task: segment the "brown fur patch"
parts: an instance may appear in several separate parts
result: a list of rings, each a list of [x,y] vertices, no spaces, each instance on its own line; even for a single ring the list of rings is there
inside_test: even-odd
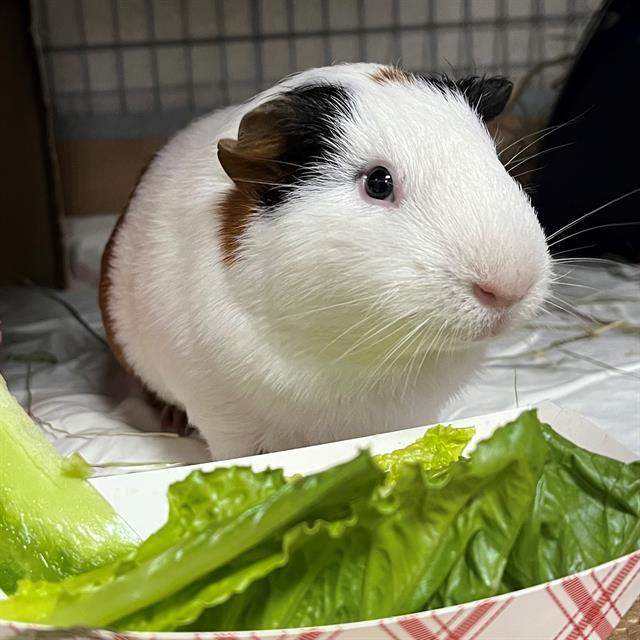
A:
[[[256,206],[256,201],[251,192],[234,187],[227,195],[219,207],[219,213],[222,222],[220,231],[223,253],[223,258],[226,265],[231,265],[236,259],[241,237],[248,225],[250,217]]]
[[[393,66],[384,66],[375,71],[371,76],[372,79],[379,84],[383,84],[391,82],[402,83],[412,83],[415,79],[414,74]]]
[[[134,186],[130,193],[124,208],[113,229],[103,252],[101,263],[100,279],[98,291],[99,302],[106,338],[112,353],[120,365],[130,374],[136,376],[126,360],[122,347],[118,343],[115,337],[114,322],[109,309],[109,302],[112,284],[111,275],[113,256],[113,250],[116,238],[127,212],[132,199],[140,183],[156,156],[154,155],[142,169]]]
[[[113,258],[113,249],[118,234],[129,208],[132,199],[143,178],[156,156],[154,155],[141,171],[133,189],[130,193],[127,202],[112,231],[103,253],[101,261],[101,270],[99,286],[99,302],[106,338],[114,358],[126,372],[138,381],[142,388],[144,397],[148,404],[160,412],[160,427],[162,431],[175,433],[181,436],[188,436],[191,432],[185,411],[166,402],[146,386],[126,360],[122,346],[118,342],[115,336],[114,323],[109,307],[112,283],[111,274]]]
[[[112,231],[103,253],[101,261],[101,269],[99,287],[98,291],[100,308],[107,341],[113,355],[120,365],[129,373],[133,373],[126,360],[122,349],[116,340],[115,335],[113,318],[109,309],[109,302],[112,283],[110,272],[112,268],[113,252],[113,248],[117,234],[126,214],[122,213],[118,219]]]
[[[230,265],[236,260],[240,239],[247,227],[251,215],[256,209],[261,194],[281,182],[292,170],[291,166],[279,160],[286,148],[286,141],[280,129],[281,123],[292,116],[291,105],[286,98],[281,97],[261,105],[244,115],[240,123],[237,140],[226,138],[218,141],[218,158],[224,171],[234,181],[234,187],[226,196],[217,209],[222,221],[220,233],[225,265]]]

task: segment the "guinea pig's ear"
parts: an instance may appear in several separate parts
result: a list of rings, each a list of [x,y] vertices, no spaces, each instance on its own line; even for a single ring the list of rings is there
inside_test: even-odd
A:
[[[497,76],[487,78],[473,76],[456,81],[456,85],[472,107],[476,109],[481,118],[486,122],[490,121],[497,116],[503,111],[507,104],[511,95],[513,83],[505,77]]]
[[[280,181],[290,172],[290,166],[277,160],[286,149],[286,140],[283,130],[286,123],[291,119],[292,109],[288,99],[280,97],[260,105],[246,114],[241,120],[237,139],[221,139],[218,143],[218,158],[224,170],[242,191],[260,192],[262,186],[267,186]]]

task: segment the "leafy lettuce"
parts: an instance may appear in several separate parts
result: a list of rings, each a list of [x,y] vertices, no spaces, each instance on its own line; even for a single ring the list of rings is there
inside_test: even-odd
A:
[[[459,459],[475,432],[475,428],[454,428],[450,426],[438,425],[427,430],[424,435],[406,447],[387,453],[378,455],[374,457],[379,466],[386,472],[388,482],[395,482],[402,469],[409,463],[418,464],[426,470],[433,470],[445,467]]]
[[[345,521],[340,532],[327,528],[307,537],[284,566],[227,604],[207,611],[189,629],[256,629],[293,627],[345,622],[403,614],[423,609],[435,600],[462,601],[480,598],[495,592],[499,586],[507,554],[528,511],[527,501],[518,499],[522,494],[532,496],[544,461],[545,445],[539,431],[529,429],[524,421],[512,428],[499,430],[490,442],[480,444],[470,459],[456,462],[444,471],[425,472],[416,465],[405,465],[391,488],[373,493],[367,502],[358,506],[351,522]]]
[[[331,468],[327,471],[286,483],[263,500],[235,512],[231,509],[227,514],[218,513],[219,519],[214,521],[212,528],[197,526],[187,535],[176,536],[177,527],[171,522],[155,534],[134,553],[111,565],[56,583],[21,583],[16,595],[5,603],[0,603],[0,615],[23,619],[22,611],[28,611],[28,619],[64,626],[77,624],[92,625],[108,625],[143,608],[162,602],[165,598],[178,608],[183,603],[182,594],[192,595],[189,587],[207,577],[207,588],[220,579],[227,588],[232,587],[227,568],[231,567],[233,571],[264,560],[274,549],[274,541],[280,539],[291,527],[304,522],[312,523],[322,517],[340,519],[349,513],[351,504],[380,484],[383,474],[368,454],[363,453],[351,462]],[[268,472],[263,477],[266,481],[271,477]],[[205,510],[197,509],[201,516]]]
[[[86,480],[90,469],[78,455],[64,460],[46,440],[39,429],[8,391],[4,379],[0,375],[0,588],[6,593],[13,593],[19,579],[54,581],[113,561],[134,548],[139,542],[134,534],[118,516],[109,504]]]
[[[506,591],[524,588],[589,568],[634,551],[640,548],[640,461],[624,464],[579,448],[555,432],[547,425],[540,426],[547,445],[547,458],[543,472],[537,484],[533,507],[520,532],[509,559],[504,578]]]
[[[135,550],[95,570],[57,582],[22,581],[15,596],[0,604],[0,617],[66,626],[92,625],[131,630],[234,630],[312,626],[397,615],[478,599],[572,573],[637,549],[640,545],[640,463],[624,464],[580,449],[540,422],[535,412],[529,410],[479,444],[467,459],[458,456],[474,432],[441,427],[429,431],[418,443],[389,456],[372,457],[365,451],[349,462],[308,477],[286,480],[280,471],[255,472],[239,467],[193,474],[169,490],[170,514],[166,525]]]

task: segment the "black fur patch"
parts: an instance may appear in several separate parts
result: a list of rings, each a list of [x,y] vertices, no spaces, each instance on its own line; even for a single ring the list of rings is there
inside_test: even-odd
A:
[[[270,207],[277,205],[291,192],[291,186],[305,181],[313,177],[313,167],[319,162],[326,161],[336,154],[333,144],[340,136],[340,121],[350,112],[352,99],[348,91],[340,85],[322,84],[315,84],[300,87],[283,94],[290,106],[287,115],[283,115],[277,126],[285,140],[285,151],[276,159],[280,162],[287,163],[291,166],[291,171],[282,182],[288,186],[271,188],[263,192],[262,199],[264,205]]]
[[[477,112],[484,121],[490,121],[503,111],[511,95],[513,85],[511,81],[502,76],[484,77],[472,76],[458,80],[454,80],[443,74],[442,75],[424,76],[419,76],[431,85],[441,89],[460,93]]]
[[[335,154],[335,142],[341,136],[340,123],[352,110],[353,98],[344,86],[331,84],[314,84],[296,88],[281,95],[288,101],[288,108],[279,115],[275,127],[285,140],[284,150],[275,161],[292,167],[279,181],[283,186],[270,187],[260,193],[261,204],[268,209],[280,204],[291,193],[293,186],[312,179],[318,163],[332,158]],[[459,92],[486,122],[501,114],[511,95],[512,83],[507,79],[499,76],[486,78],[473,76],[459,80],[454,80],[444,75],[415,76],[442,90]]]

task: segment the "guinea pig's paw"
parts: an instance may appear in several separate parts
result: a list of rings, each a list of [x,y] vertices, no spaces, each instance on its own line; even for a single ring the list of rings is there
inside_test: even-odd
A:
[[[169,433],[174,433],[182,437],[187,437],[195,433],[196,429],[189,423],[186,412],[173,405],[167,404],[161,409],[160,418],[160,427],[162,432]]]

